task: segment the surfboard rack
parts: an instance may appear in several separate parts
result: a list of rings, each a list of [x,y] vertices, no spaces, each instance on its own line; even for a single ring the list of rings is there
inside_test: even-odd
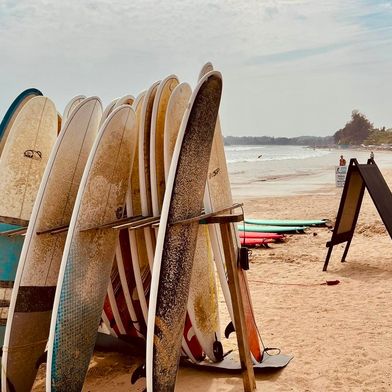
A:
[[[18,228],[5,231],[1,232],[0,233],[0,237],[11,237],[19,235],[23,235],[26,233],[27,229],[27,227],[20,227],[22,228]]]
[[[241,248],[239,246],[233,235],[233,223],[239,222],[244,219],[243,212],[235,213],[232,211],[242,207],[243,203],[237,203],[214,212],[202,214],[198,216],[172,223],[169,225],[177,225],[188,224],[194,222],[198,222],[201,224],[219,224],[220,228],[227,271],[230,294],[232,301],[234,317],[234,322],[236,326],[236,334],[239,351],[244,390],[246,392],[251,392],[256,390],[256,385],[253,364],[251,357],[247,331],[247,327],[244,308],[239,279],[239,274],[243,273],[241,264],[238,257]]]
[[[17,218],[5,216],[0,216],[0,223],[4,223],[7,224],[20,226],[27,227],[28,223],[28,220]]]
[[[216,215],[206,219],[206,223],[218,223],[220,227],[227,272],[229,288],[233,307],[234,321],[241,365],[241,372],[243,380],[244,392],[251,392],[256,390],[256,384],[253,364],[250,353],[250,349],[247,331],[247,327],[244,308],[239,279],[239,275],[243,273],[242,266],[239,262],[239,255],[240,249],[233,235],[233,223],[243,219],[243,213],[228,215]]]
[[[113,226],[113,229],[120,230],[127,228],[131,230],[134,230],[146,227],[151,226],[156,223],[159,223],[160,219],[160,217],[155,217],[152,216],[148,217],[142,217],[137,220],[135,220],[132,222],[122,224],[115,226]]]
[[[78,231],[85,232],[93,230],[104,229],[112,229],[119,230],[127,228],[131,229],[135,229],[147,226],[151,226],[152,223],[159,222],[160,217],[148,217],[137,215],[138,216],[127,217],[119,219],[118,220],[95,226],[83,228]],[[36,232],[37,235],[48,234],[57,234],[62,233],[68,231],[69,224],[46,229],[42,230]],[[26,231],[27,227],[22,230]],[[19,232],[23,229],[18,229]],[[3,232],[4,234],[10,232]]]
[[[222,215],[223,212],[231,211],[235,209],[243,207],[243,203],[236,203],[232,205],[221,209],[211,213],[205,213],[198,216],[174,222],[169,224],[171,226],[177,225],[188,224],[194,222],[198,222],[201,224],[226,223],[230,223],[239,222],[243,220],[243,213],[235,214],[231,214],[233,213]]]

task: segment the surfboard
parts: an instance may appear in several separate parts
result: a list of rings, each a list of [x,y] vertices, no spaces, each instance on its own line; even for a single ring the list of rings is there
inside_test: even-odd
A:
[[[103,112],[100,124],[100,128],[102,125],[109,115],[113,110],[119,98],[115,98],[117,99],[112,100],[105,108]]]
[[[171,161],[175,145],[183,116],[192,93],[192,89],[188,83],[184,82],[176,86],[170,96],[167,106],[167,110],[165,118],[163,150],[164,150],[164,160],[165,182],[167,179]]]
[[[152,203],[150,177],[150,136],[153,106],[155,98],[160,82],[155,82],[147,91],[143,101],[141,112],[139,130],[138,150],[139,170],[139,178],[140,196],[141,212],[143,216],[152,216]],[[151,227],[144,227],[144,234],[146,247],[150,268],[151,270],[154,257],[155,241],[155,236]]]
[[[211,72],[201,79],[192,95],[189,106],[185,114],[177,140],[166,188],[158,234],[151,288],[148,320],[146,361],[147,379],[147,391],[174,391],[176,377],[181,346],[181,338],[184,327],[192,268],[199,222],[174,225],[176,221],[200,215],[202,209],[203,197],[207,174],[209,157],[220,100],[222,87],[221,73]]]
[[[238,229],[245,232],[251,232],[274,233],[289,234],[298,233],[303,233],[307,228],[308,227],[300,226],[270,226],[264,225],[244,224],[242,223],[238,225]]]
[[[78,95],[74,97],[67,103],[67,104],[64,110],[62,118],[63,123],[65,124],[68,118],[76,107],[85,99],[86,99],[86,96],[82,95]]]
[[[36,96],[43,96],[42,92],[34,88],[29,89],[25,90],[16,97],[8,109],[3,118],[0,124],[0,157],[10,130],[15,120],[21,109],[27,101]]]
[[[124,229],[119,231],[119,245],[116,250],[116,259],[121,283],[124,294],[126,304],[131,322],[140,337],[146,337],[146,324],[145,324],[139,298],[137,291],[135,277],[131,255],[129,235],[128,230]]]
[[[175,88],[179,83],[177,76],[171,75],[167,77],[159,84],[154,101],[152,111],[150,142],[150,178],[151,190],[152,210],[153,216],[159,216],[162,206],[165,188],[164,152],[164,134],[166,114],[169,100],[172,93]]]
[[[222,360],[223,348],[221,344],[220,323],[219,318],[218,297],[215,276],[215,271],[213,265],[214,261],[208,227],[204,225],[200,225],[198,229],[196,248],[193,263],[193,267],[188,300],[188,314],[198,341],[206,354],[212,362],[216,362]]]
[[[11,301],[2,362],[2,377],[3,389],[23,391],[31,389],[38,369],[36,364],[44,353],[48,336],[54,296],[66,237],[66,233],[54,234],[36,234],[52,227],[59,227],[69,224],[78,189],[86,162],[97,132],[102,110],[101,102],[96,96],[82,101],[71,113],[52,150],[35,202],[20,259]]]
[[[279,226],[324,226],[327,224],[327,220],[323,219],[321,220],[273,220],[253,219],[247,218],[244,223],[260,225]]]
[[[237,353],[231,351],[221,362],[215,363],[204,361],[197,364],[193,363],[188,360],[184,360],[180,363],[185,366],[213,371],[215,372],[236,373],[241,373],[243,370],[239,359]],[[286,366],[294,357],[290,355],[280,354],[276,354],[272,355],[265,352],[263,358],[262,362],[253,364],[253,368],[255,373],[260,373],[265,370],[272,369],[282,368]]]
[[[143,319],[138,320],[147,325],[147,319],[148,307],[147,303],[148,299],[151,279],[150,269],[146,243],[143,229],[137,229],[135,230],[127,230],[129,236],[132,267],[134,275],[137,294],[140,302]],[[127,215],[134,216],[142,215],[141,198],[139,174],[139,138],[137,138],[137,143],[131,175],[130,187],[127,196]],[[145,91],[138,96],[133,105],[136,116],[136,120],[139,133],[142,115],[143,103],[146,95]]]
[[[21,250],[24,242],[24,237],[20,235],[11,237],[5,236],[0,236],[0,347],[3,346],[4,339],[7,320],[11,295]],[[0,223],[0,232],[6,232],[6,231],[18,229],[21,226],[18,226]]]
[[[131,105],[134,103],[135,99],[136,98],[132,95],[130,95],[128,94],[116,100],[116,102],[113,108],[113,110],[118,107],[122,105]]]
[[[241,245],[252,247],[263,245],[265,245],[269,243],[275,242],[275,240],[274,239],[256,238],[241,238],[240,241]]]
[[[0,182],[0,222],[19,225],[27,225],[42,176],[52,147],[57,137],[57,112],[53,103],[49,98],[38,96],[32,98],[23,106],[13,124],[0,159],[0,171],[1,175]]]
[[[218,297],[215,276],[214,262],[209,233],[207,225],[199,225],[197,235],[196,247],[194,256],[192,274],[189,292],[187,310],[197,339],[206,355],[214,362],[222,360],[223,350],[215,351],[214,348],[216,344],[220,344],[221,339],[219,318]]]
[[[165,133],[168,132],[171,137],[173,143],[165,153],[170,162],[172,154],[172,149],[174,149],[175,139],[178,133],[185,105],[181,114],[180,121],[174,124],[170,121],[169,117],[172,113],[168,112],[168,106],[172,92],[176,89],[179,84],[178,78],[174,75],[170,75],[161,82],[157,90],[153,106],[151,123],[150,146],[150,176],[152,207],[153,216],[159,216],[162,206],[165,189],[164,150],[164,143]],[[199,331],[191,321],[193,315],[193,323],[195,318],[195,313],[192,308],[191,315],[186,316],[186,324],[183,336],[182,347],[185,353],[194,361],[200,361],[200,358],[204,358],[204,352],[197,336]],[[209,294],[204,292],[204,295],[198,297],[198,307],[202,309],[202,303],[211,302],[203,300]],[[207,330],[209,322],[204,320],[199,324]],[[180,91],[182,95],[180,99],[184,97],[188,90],[185,86],[185,89]],[[203,249],[199,246],[200,250],[197,254],[202,258],[206,255],[202,253]],[[188,103],[191,90],[185,103]],[[170,128],[166,128],[168,121]]]
[[[189,85],[185,83],[179,85],[178,80],[175,76],[171,75],[161,82],[154,101],[152,118],[150,151],[151,167],[151,184],[152,194],[159,192],[161,196],[152,197],[153,215],[159,215],[162,205],[165,188],[165,182],[167,178],[166,173],[162,173],[162,168],[165,169],[164,162],[166,156],[166,168],[169,168],[177,136],[181,123],[182,118],[191,94],[191,89]],[[184,352],[192,361],[197,362],[205,358],[204,351],[198,339],[195,326],[192,323],[190,315],[187,313],[182,342],[182,348]],[[156,148],[155,137],[156,131],[163,132],[163,147],[161,142],[161,148]],[[203,309],[202,305],[211,301],[205,299],[209,292],[205,292],[204,295],[198,297],[198,306]],[[154,167],[156,166],[160,168],[161,186],[154,185],[156,178],[156,173],[160,171]],[[202,253],[203,249],[199,246],[199,252],[197,252],[200,260],[206,255]],[[200,318],[201,324],[204,329],[208,329],[208,323]],[[194,321],[196,312],[192,309],[191,313]],[[175,91],[177,91],[174,100],[172,98]],[[197,295],[192,297],[196,299]],[[161,102],[163,96],[163,102]]]
[[[271,233],[251,232],[247,232],[239,231],[239,234],[240,238],[246,238],[263,239],[267,239],[282,240],[286,237],[284,235],[280,234]]]
[[[139,331],[135,327],[136,320],[132,318],[128,310],[123,288],[119,274],[118,265],[117,260],[122,258],[118,254],[122,252],[119,243],[116,247],[116,255],[114,258],[109,286],[107,295],[109,299],[111,307],[113,311],[115,322],[118,328],[119,335],[130,338],[139,336]]]
[[[8,123],[12,125],[9,131],[0,160],[0,171],[1,175],[0,182],[0,231],[2,232],[26,226],[28,221],[39,184],[48,158],[49,152],[55,140],[57,128],[57,114],[53,103],[47,98],[40,96],[34,96],[22,101],[20,108],[15,109],[14,113],[18,112],[17,116]],[[18,235],[10,237],[1,235],[0,242],[0,297],[1,301],[0,306],[0,345],[3,345],[6,323],[14,280],[21,250],[23,245],[24,237]]]
[[[206,190],[204,200],[205,212],[211,212],[216,211],[229,206],[233,204],[224,148],[223,138],[218,117],[217,120],[208,171]],[[260,345],[257,326],[255,320],[246,275],[243,270],[239,270],[238,275],[243,302],[247,328],[249,345],[253,361],[259,363],[262,359],[263,353]],[[209,225],[210,234],[213,245],[214,255],[223,293],[225,298],[228,310],[234,326],[234,321],[231,298],[227,281],[225,270],[225,260],[220,229],[218,225]],[[234,242],[240,247],[239,237],[236,231],[235,225],[231,224],[231,230]],[[212,64],[208,62],[203,68],[201,74],[213,69]]]
[[[140,311],[140,303],[134,286],[133,271],[129,247],[127,229],[120,231],[119,236],[119,241],[116,248],[116,252],[111,275],[111,281],[108,288],[108,297],[105,301],[104,309],[110,321],[112,329],[117,328],[117,335],[123,338],[139,336],[144,336],[145,330],[145,325],[140,326],[139,320],[144,323],[143,317]],[[134,95],[126,95],[116,100],[113,110],[122,105],[132,105],[135,100]],[[110,313],[114,317],[110,320]]]
[[[61,128],[63,123],[62,119],[63,120],[61,115],[58,111],[57,114],[57,125],[58,123],[57,130],[57,135],[59,135],[61,131]]]
[[[120,332],[115,319],[111,304],[109,298],[108,294],[105,298],[103,308],[102,316],[102,321],[106,327],[109,331],[111,335],[117,338],[120,337]]]
[[[114,110],[105,121],[99,132],[91,151],[82,177],[69,227],[63,254],[54,303],[49,335],[46,386],[47,391],[70,390],[81,390],[93,350],[109,280],[118,234],[114,229],[97,229],[98,226],[124,217],[125,199],[135,147],[136,129],[134,111],[128,104]]]

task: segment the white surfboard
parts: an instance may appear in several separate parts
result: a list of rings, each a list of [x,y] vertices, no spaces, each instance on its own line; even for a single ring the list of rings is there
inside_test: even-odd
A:
[[[148,307],[147,303],[149,287],[145,287],[150,284],[150,268],[145,238],[143,229],[137,229],[135,230],[129,230],[129,234],[131,254],[136,286],[141,308],[145,323],[147,323],[147,319]],[[139,137],[138,140],[131,176],[131,183],[129,191],[127,195],[127,211],[129,216],[133,216],[142,215],[141,198],[139,174]],[[137,125],[140,133],[140,127],[142,114],[143,104],[146,95],[145,91],[138,96],[133,105],[136,116]]]
[[[7,326],[2,361],[2,384],[3,390],[12,385],[15,390],[31,390],[37,371],[36,363],[44,353],[49,332],[49,326],[55,290],[65,241],[66,233],[53,234],[49,233],[37,234],[51,228],[62,227],[69,224],[81,177],[91,148],[98,130],[98,126],[102,112],[102,106],[98,97],[91,97],[82,101],[73,111],[68,118],[61,133],[57,139],[49,159],[36,199],[21,254],[10,305],[9,318]]]
[[[139,171],[140,196],[141,210],[142,215],[147,217],[152,215],[152,202],[151,195],[150,172],[150,145],[151,123],[153,104],[160,82],[155,82],[148,90],[144,98],[141,113],[139,130],[138,149]],[[154,230],[150,227],[145,227],[143,230],[146,243],[146,247],[150,268],[151,270],[153,264],[155,244],[155,235]]]
[[[100,124],[100,128],[102,125],[109,115],[113,110],[116,105],[117,102],[119,98],[115,98],[117,99],[112,100],[105,108],[103,112]]]
[[[123,218],[126,193],[135,150],[136,125],[135,114],[128,104],[114,110],[103,124],[93,146],[81,181],[66,240],[54,303],[49,337],[46,386],[47,391],[58,390],[81,390],[94,346],[102,309],[110,278],[111,264],[114,255],[118,233],[111,229],[100,229],[95,227]]]
[[[6,223],[26,225],[29,219],[41,179],[53,145],[57,136],[58,121],[56,108],[52,101],[46,97],[38,96],[31,99],[24,105],[16,118],[5,144],[0,160],[0,220]]]
[[[136,98],[132,95],[126,95],[118,99],[117,100],[113,108],[113,110],[122,105],[131,105],[134,103],[135,99]]]
[[[86,99],[86,96],[84,95],[78,95],[74,97],[67,103],[63,113],[62,120],[63,124],[65,124],[68,118],[74,110],[79,104],[81,102],[85,99]]]
[[[159,216],[162,206],[165,188],[164,152],[164,137],[165,121],[168,104],[172,92],[179,83],[177,76],[171,75],[167,77],[159,84],[154,101],[152,112],[150,140],[150,178],[151,190],[152,212],[154,216]]]
[[[167,106],[167,110],[165,118],[164,135],[164,162],[165,180],[167,181],[171,161],[175,145],[183,116],[188,105],[192,93],[192,89],[188,83],[184,82],[176,86],[171,95]]]

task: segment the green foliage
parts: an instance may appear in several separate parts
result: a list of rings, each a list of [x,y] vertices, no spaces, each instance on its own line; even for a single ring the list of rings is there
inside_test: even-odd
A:
[[[382,129],[375,129],[371,130],[368,137],[364,142],[364,144],[369,145],[371,145],[392,144],[392,129],[391,129],[386,130],[384,126]]]
[[[355,110],[352,113],[350,121],[346,123],[345,127],[336,132],[333,137],[336,144],[360,145],[369,137],[370,133],[373,128],[373,124],[369,122],[366,116]]]

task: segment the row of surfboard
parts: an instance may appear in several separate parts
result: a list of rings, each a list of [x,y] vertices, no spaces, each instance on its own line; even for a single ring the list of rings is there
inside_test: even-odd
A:
[[[146,339],[146,382],[148,391],[174,391],[180,352],[196,363],[206,358],[219,364],[223,357],[219,319],[216,270],[229,313],[233,321],[233,313],[226,275],[222,240],[218,225],[200,225],[194,218],[204,212],[221,211],[233,205],[218,115],[222,86],[221,76],[209,63],[202,69],[195,90],[172,74],[135,98],[129,95],[114,101],[103,110],[99,98],[79,96],[70,101],[61,118],[51,100],[35,89],[27,90],[14,101],[1,124],[0,193],[3,202],[0,207],[1,305],[1,326],[4,336],[2,363],[2,391],[29,391],[33,385],[38,368],[47,353],[46,387],[48,391],[81,390],[93,350],[101,318],[112,336]],[[251,354],[255,363],[261,363],[263,352],[253,314],[245,273],[240,271],[240,280],[247,320]],[[232,224],[232,238],[239,244],[237,228]]]
[[[267,245],[272,242],[279,242],[284,241],[285,234],[296,234],[303,233],[310,227],[323,227],[327,226],[329,222],[325,219],[315,220],[276,220],[254,219],[245,219],[244,222],[238,225],[239,236],[241,240],[241,244],[250,247]]]

